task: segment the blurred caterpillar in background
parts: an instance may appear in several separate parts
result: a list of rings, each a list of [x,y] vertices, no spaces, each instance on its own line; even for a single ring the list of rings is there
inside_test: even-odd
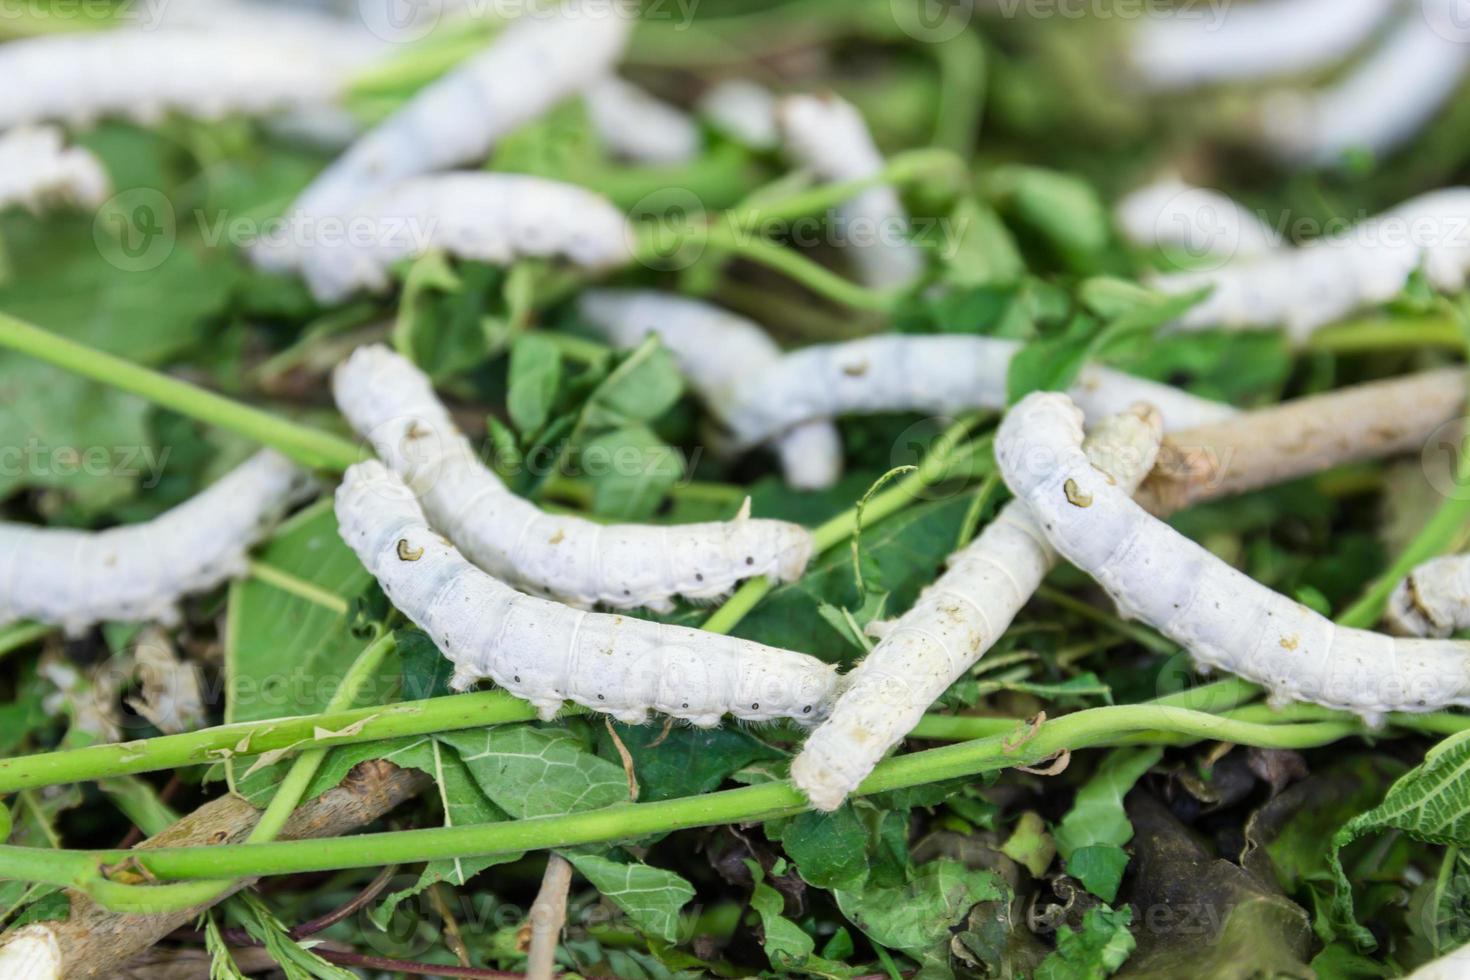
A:
[[[771,91],[755,82],[744,79],[730,79],[715,84],[701,98],[697,107],[698,112],[718,130],[736,142],[760,153],[773,150],[780,144],[781,136],[776,120],[777,98]]]
[[[1220,668],[1267,687],[1274,704],[1304,701],[1354,712],[1375,725],[1390,711],[1424,712],[1470,703],[1470,645],[1453,641],[1402,639],[1339,626],[1296,601],[1259,584],[1148,513],[1108,476],[1093,466],[1082,451],[1082,413],[1064,394],[1032,393],[1002,419],[995,450],[1006,484],[1031,510],[1037,526],[1060,555],[1096,580],[1115,601],[1121,615],[1146,622],[1185,647],[1203,668]]]
[[[1007,339],[953,335],[889,335],[836,344],[811,346],[789,353],[763,371],[740,378],[726,403],[724,417],[740,448],[758,445],[804,421],[856,414],[910,411],[951,414],[982,408],[1002,411],[1007,405],[1007,370],[1021,343]],[[1091,418],[1098,419],[1124,411],[1135,402],[1144,401],[1159,407],[1169,431],[1221,420],[1235,414],[1230,406],[1193,396],[1178,389],[1102,367],[1086,367],[1070,391]]]
[[[781,350],[759,325],[733,313],[695,299],[648,290],[588,290],[578,300],[579,315],[620,348],[635,348],[649,333],[656,333],[678,362],[682,372],[716,417],[721,419],[736,383],[743,377],[759,375],[781,359]],[[779,456],[787,484],[799,489],[821,489],[832,485],[840,477],[843,463],[841,437],[831,420],[803,421],[775,437],[774,447]]]
[[[455,667],[452,685],[462,691],[484,677],[531,704],[549,721],[566,699],[629,724],[645,723],[650,712],[664,713],[702,727],[716,727],[726,713],[753,723],[785,718],[811,724],[825,716],[837,684],[836,669],[814,658],[736,638],[612,614],[590,613],[517,592],[469,563],[447,541],[428,526],[411,490],[380,463],[367,461],[349,469],[336,495],[340,533],[403,614],[426,631]],[[648,565],[656,559],[646,549],[628,557]]]
[[[577,607],[649,608],[662,612],[672,611],[675,594],[700,601],[722,597],[741,580],[762,574],[787,582],[800,577],[812,552],[812,538],[804,528],[785,522],[740,517],[733,521],[669,526],[625,524],[604,525],[573,516],[547,514],[514,494],[480,461],[433,392],[429,379],[410,362],[380,345],[358,349],[336,370],[333,381],[336,402],[354,428],[371,441],[378,455],[413,488],[433,524],[485,571],[524,590],[551,597]]]
[[[62,627],[69,635],[78,635],[101,621],[156,621],[170,627],[179,621],[178,601],[184,596],[205,591],[246,570],[246,551],[264,538],[291,506],[311,495],[316,485],[305,471],[273,451],[260,452],[193,498],[148,522],[93,532],[0,523],[0,625],[26,619]]]
[[[790,768],[793,780],[819,810],[835,810],[892,748],[912,730],[927,709],[996,643],[1057,561],[1024,502],[1011,501],[969,546],[949,558],[947,571],[922,593],[911,609],[895,622],[883,626],[880,641],[842,681],[842,690],[827,720],[812,732]],[[1103,419],[1089,436],[1086,447],[1088,457],[1130,494],[1154,465],[1162,433],[1158,414],[1149,409]]]
[[[603,141],[616,155],[634,162],[652,165],[669,165],[690,161],[698,155],[702,141],[699,129],[690,117],[677,108],[656,98],[637,86],[614,75],[606,75],[587,87],[583,93],[590,122]]]
[[[88,150],[78,147],[66,148],[63,133],[53,126],[22,127],[0,134],[0,211],[15,204],[36,211],[55,203],[62,202],[92,208],[100,207],[110,193],[111,181],[101,162]]]
[[[1187,184],[1174,177],[1147,185],[1126,195],[1115,207],[1115,221],[1125,238],[1139,248],[1178,248],[1193,256],[1229,261],[1254,259],[1271,253],[1279,247],[1281,236],[1257,214],[1220,192]]]

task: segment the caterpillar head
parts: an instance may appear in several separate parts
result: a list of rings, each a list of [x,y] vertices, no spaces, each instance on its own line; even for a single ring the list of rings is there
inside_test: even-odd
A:
[[[792,658],[788,656],[777,662],[761,662],[747,665],[741,676],[734,703],[729,706],[729,712],[745,721],[766,722],[788,718],[803,726],[815,725],[827,717],[837,696],[839,680],[835,667],[810,657]]]

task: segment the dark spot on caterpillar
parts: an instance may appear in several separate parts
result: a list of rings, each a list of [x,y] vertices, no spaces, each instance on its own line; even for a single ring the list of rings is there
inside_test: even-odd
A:
[[[421,559],[425,553],[425,549],[421,547],[414,549],[406,537],[398,541],[397,546],[397,554],[400,560],[407,562],[415,562]]]
[[[518,674],[513,676],[513,681],[518,683],[521,682],[521,678]]]
[[[759,710],[759,703],[752,703],[751,708],[751,710]]]
[[[682,708],[686,709],[690,707],[688,702],[684,702],[683,704],[682,702]]]
[[[602,694],[598,694],[597,697],[599,701],[604,701],[606,697]]]
[[[704,582],[704,577],[702,573],[696,573],[696,580],[700,582]]]
[[[747,566],[754,566],[754,561],[753,556],[746,556],[745,562]]]
[[[811,705],[808,705],[803,708],[803,714],[808,714],[813,710]]]

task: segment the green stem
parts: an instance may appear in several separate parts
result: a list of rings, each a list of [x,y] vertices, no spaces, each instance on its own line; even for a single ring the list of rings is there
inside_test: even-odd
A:
[[[216,425],[278,450],[310,468],[341,471],[364,457],[357,446],[342,438],[301,425],[126,360],[85,346],[0,312],[0,345],[26,354],[89,379],[126,391],[205,423]]]
[[[53,632],[54,628],[43,624],[31,622],[18,622],[0,629],[0,658],[33,644]]]
[[[1306,350],[1342,354],[1373,353],[1394,350],[1419,350],[1430,346],[1458,350],[1463,349],[1464,337],[1454,316],[1442,315],[1399,316],[1374,316],[1340,323],[1316,332],[1306,341]]]
[[[258,560],[252,560],[249,565],[250,576],[268,585],[344,616],[350,611],[350,605],[348,600],[311,582]]]
[[[976,32],[965,30],[949,40],[934,45],[934,52],[941,75],[940,95],[933,143],[966,159],[973,153],[982,121],[986,92],[987,57],[984,42]]]

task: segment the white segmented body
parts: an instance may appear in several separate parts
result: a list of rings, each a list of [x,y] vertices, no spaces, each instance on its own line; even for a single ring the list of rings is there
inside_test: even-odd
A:
[[[682,372],[716,416],[723,419],[735,385],[743,377],[758,376],[780,360],[782,351],[757,323],[695,299],[648,290],[589,290],[579,298],[579,313],[612,343],[623,348],[636,347],[649,333],[657,333],[679,364]],[[801,422],[774,438],[788,484],[799,489],[821,489],[834,484],[842,472],[842,447],[840,435],[831,421],[820,419]]]
[[[278,270],[292,268],[302,261],[301,249],[308,244],[311,224],[351,213],[359,203],[407,179],[483,160],[501,138],[607,75],[620,57],[632,24],[620,4],[568,4],[549,11],[534,9],[505,29],[484,51],[420,92],[406,106],[368,133],[314,180],[292,205],[287,217],[295,228],[289,240],[257,248],[251,255],[258,264]]]
[[[519,593],[476,568],[427,525],[421,509],[401,480],[375,461],[351,467],[336,495],[340,532],[400,611],[426,631],[456,668],[452,684],[462,691],[484,677],[532,704],[549,720],[567,699],[630,724],[644,723],[652,710],[703,727],[714,727],[725,713],[755,723],[784,718],[811,723],[825,716],[836,686],[835,669],[811,657],[739,639],[612,614],[591,613]]]
[[[1144,248],[1176,247],[1193,255],[1245,260],[1269,254],[1279,246],[1281,236],[1255,213],[1220,192],[1190,185],[1177,179],[1165,179],[1141,188],[1125,196],[1115,207],[1115,221],[1125,237],[1136,246]]]
[[[321,302],[337,302],[360,290],[379,292],[389,288],[394,263],[438,249],[457,257],[506,266],[519,257],[561,257],[582,268],[599,272],[631,262],[633,235],[624,216],[606,198],[580,187],[525,175],[479,172],[458,172],[409,179],[358,205],[344,221],[349,234],[343,239],[315,243],[306,251],[302,271],[313,294]]]
[[[613,75],[607,75],[586,88],[584,95],[590,121],[605,144],[617,155],[635,162],[656,165],[678,164],[694,159],[700,152],[701,138],[698,128],[689,116],[677,108],[656,98],[637,86]]]
[[[813,346],[788,354],[761,374],[740,379],[725,417],[741,446],[756,445],[804,420],[855,414],[912,411],[951,414],[977,409],[1004,410],[1007,400],[1006,378],[1010,360],[1020,348],[1019,342],[998,338],[952,335],[889,335],[836,344]],[[1221,420],[1235,414],[1231,407],[1194,396],[1172,387],[1100,367],[1087,367],[1071,390],[1094,420],[1126,410],[1134,402],[1145,401],[1158,407],[1170,432]]]
[[[1213,290],[1173,326],[1183,330],[1216,328],[1257,329],[1284,327],[1296,342],[1359,308],[1390,302],[1403,288],[1412,272],[1423,264],[1434,287],[1451,292],[1462,289],[1470,266],[1470,188],[1448,188],[1416,197],[1392,210],[1346,230],[1295,249],[1283,249],[1252,261],[1230,263],[1217,270],[1165,274],[1151,278],[1151,286],[1169,293],[1184,293],[1209,285]]]
[[[0,134],[0,210],[15,204],[36,210],[57,200],[94,208],[102,204],[110,192],[110,180],[100,160],[88,151],[78,147],[66,148],[63,133],[52,127],[22,127]]]
[[[1282,92],[1267,99],[1262,121],[1266,142],[1289,161],[1320,165],[1337,164],[1346,151],[1360,149],[1381,155],[1399,147],[1417,133],[1447,102],[1458,89],[1470,63],[1470,49],[1458,16],[1450,9],[1457,0],[1424,0],[1422,9],[1412,9],[1383,44],[1341,80],[1322,92]]]
[[[170,626],[178,622],[177,602],[184,596],[208,590],[246,570],[246,551],[262,539],[291,505],[308,496],[315,486],[307,473],[280,455],[262,451],[187,502],[146,523],[93,532],[0,523],[0,625],[24,619],[59,626],[74,636],[103,621],[156,621]]]
[[[371,441],[378,455],[416,491],[431,521],[479,567],[517,587],[585,609],[600,603],[609,607],[671,610],[675,594],[702,601],[723,596],[742,579],[762,574],[787,582],[799,578],[811,554],[812,540],[807,530],[787,522],[749,519],[674,526],[597,524],[578,517],[546,514],[513,493],[482,463],[435,396],[428,378],[409,362],[382,346],[359,348],[334,374],[334,391],[338,405],[353,427]]]
[[[62,956],[59,943],[53,931],[44,924],[36,924],[24,928],[15,933],[0,950],[0,975],[12,980],[62,980]]]
[[[869,775],[884,755],[910,732],[930,706],[998,641],[1056,562],[1056,556],[1023,502],[1011,501],[973,542],[948,560],[948,570],[923,593],[911,609],[888,628],[880,642],[843,681],[843,689],[827,720],[812,732],[791,767],[792,778],[818,809],[832,811]],[[1149,411],[1112,416],[1099,423],[1087,440],[1087,455],[1116,481],[1123,492],[1131,493],[1155,463],[1162,434],[1158,414]]]
[[[732,79],[718,83],[706,92],[699,102],[698,111],[716,128],[737,142],[753,150],[762,151],[773,150],[779,145],[781,138],[776,119],[776,96],[768,89],[754,82],[743,79]]]
[[[1456,631],[1470,628],[1470,554],[1435,558],[1419,565],[1396,588],[1391,597],[1387,613],[1387,620],[1391,628],[1402,635],[1446,638]]]
[[[1452,641],[1403,639],[1338,626],[1303,605],[1256,582],[1152,516],[1090,464],[1082,451],[1082,415],[1065,396],[1039,393],[1026,397],[1003,420],[995,445],[1003,479],[1020,500],[1025,501],[1054,549],[1093,578],[1114,598],[1121,615],[1145,621],[1185,647],[1202,667],[1223,669],[1267,687],[1275,704],[1303,701],[1351,711],[1376,724],[1389,711],[1421,712],[1470,703],[1470,645]]]
[[[333,102],[341,92],[349,66],[323,56],[318,50],[291,37],[260,33],[242,35],[200,30],[121,30],[85,34],[41,36],[0,45],[0,78],[5,79],[5,94],[0,100],[0,129],[30,123],[55,120],[83,126],[103,117],[117,116],[145,124],[155,123],[171,111],[209,119],[235,114],[255,115]]]
[[[1345,58],[1368,39],[1378,25],[1395,9],[1392,0],[1266,0],[1252,4],[1209,12],[1198,6],[1180,6],[1172,15],[1143,17],[1133,38],[1130,53],[1136,71],[1151,88],[1168,89],[1218,82],[1245,81],[1305,72]]]
[[[794,160],[816,173],[822,180],[835,183],[872,178],[881,173],[885,164],[861,115],[853,105],[835,96],[805,96],[788,96],[778,101],[777,118],[787,151]],[[839,209],[841,223],[840,236],[848,245],[860,280],[873,288],[894,288],[911,284],[924,270],[923,254],[908,240],[908,217],[894,188],[877,185],[855,196]]]

